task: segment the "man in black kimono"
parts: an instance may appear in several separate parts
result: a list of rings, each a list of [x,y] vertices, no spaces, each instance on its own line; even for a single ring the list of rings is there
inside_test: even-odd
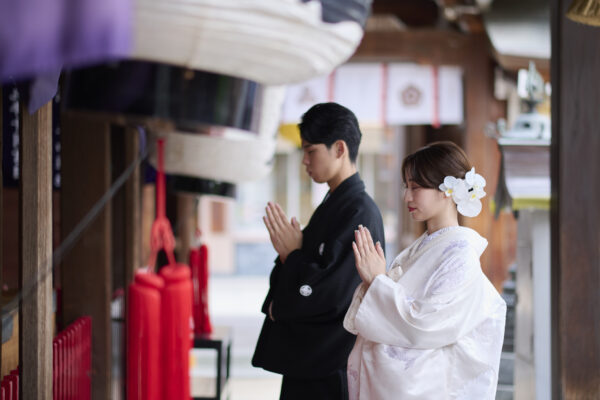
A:
[[[356,337],[344,330],[342,323],[355,289],[361,281],[354,264],[352,245],[355,230],[360,225],[368,227],[374,238],[384,246],[383,222],[379,210],[367,193],[355,166],[361,135],[357,120],[351,111],[336,103],[322,103],[314,106],[303,115],[300,129],[304,153],[303,162],[309,175],[315,182],[328,184],[329,192],[315,211],[306,227],[302,231],[295,217],[289,221],[279,204],[269,203],[264,218],[273,246],[279,255],[270,276],[270,288],[262,308],[266,316],[252,361],[253,365],[283,375],[280,399],[331,400],[348,398],[346,370],[347,360]]]

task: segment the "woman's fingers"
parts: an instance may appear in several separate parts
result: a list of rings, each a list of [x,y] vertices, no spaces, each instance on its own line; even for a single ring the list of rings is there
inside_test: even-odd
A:
[[[366,250],[368,250],[370,252],[374,251],[374,249],[372,241],[368,235],[367,230],[366,228],[362,227],[361,229],[362,239],[364,243]]]
[[[374,244],[370,235],[367,228],[366,228],[361,225],[360,224],[359,228],[361,239],[363,246],[365,252],[374,253],[375,249]]]
[[[377,242],[376,247],[377,252],[382,259],[385,259],[385,255],[382,247],[380,242]]]
[[[371,233],[369,230],[369,228],[363,228],[364,232],[365,230],[365,235],[367,242],[369,245],[369,250],[373,251],[374,253],[375,249],[375,243],[373,243],[373,238],[371,237]]]
[[[385,255],[382,247],[380,242],[374,243],[373,239],[368,228],[359,225],[358,229],[355,232],[355,241],[353,244],[353,251],[356,253],[354,254],[359,256],[363,262],[367,262],[367,259],[372,257],[374,259],[380,258],[381,259],[385,259]]]
[[[355,239],[358,251],[364,254],[363,243],[360,230],[360,229],[359,230],[355,230]]]
[[[356,262],[357,266],[358,266],[361,261],[361,255],[357,246],[356,242],[352,241],[352,246]]]

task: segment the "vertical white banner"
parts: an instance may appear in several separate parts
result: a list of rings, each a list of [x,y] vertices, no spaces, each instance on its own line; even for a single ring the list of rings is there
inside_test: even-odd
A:
[[[438,68],[439,86],[439,115],[441,124],[454,125],[458,125],[463,123],[464,117],[463,81],[463,75],[461,67],[449,66],[442,66]]]
[[[382,63],[350,63],[341,66],[336,70],[335,74],[333,96],[334,101],[348,108],[354,112],[361,124],[383,125],[383,73],[384,69]]]
[[[299,123],[302,115],[311,107],[316,104],[328,101],[329,84],[330,76],[326,75],[309,80],[298,84],[290,85],[287,88],[282,114],[282,124],[290,124]]]
[[[387,101],[386,108],[386,120],[389,125],[410,125],[431,124],[434,119],[435,108],[433,69],[431,66],[423,66],[415,64],[407,64],[391,63],[388,67]]]

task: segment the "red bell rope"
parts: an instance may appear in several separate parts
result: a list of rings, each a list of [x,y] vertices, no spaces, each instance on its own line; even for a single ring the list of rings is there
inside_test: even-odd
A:
[[[156,259],[159,250],[164,249],[171,265],[176,265],[174,254],[175,241],[171,225],[166,216],[166,195],[164,165],[164,138],[157,139],[157,165],[156,194],[156,217],[151,229],[150,245],[151,251],[148,267],[153,270],[155,269]]]

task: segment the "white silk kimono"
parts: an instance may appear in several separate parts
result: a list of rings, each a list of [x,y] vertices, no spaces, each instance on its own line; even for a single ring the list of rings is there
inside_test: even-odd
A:
[[[419,238],[395,259],[386,275],[379,275],[366,290],[363,283],[356,290],[350,307],[344,319],[344,328],[358,337],[348,360],[349,400],[385,400],[389,399],[410,400],[491,400],[495,399],[506,312],[506,303],[481,270],[479,258],[487,246],[487,241],[473,230],[465,227],[449,227]]]

